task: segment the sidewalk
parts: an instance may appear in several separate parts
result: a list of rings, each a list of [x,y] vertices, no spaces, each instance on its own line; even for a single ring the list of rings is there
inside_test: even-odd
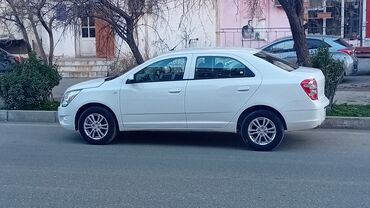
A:
[[[337,104],[341,104],[345,103],[350,104],[358,104],[362,105],[366,104],[370,104],[370,76],[364,75],[360,76],[349,76],[345,77],[342,83],[338,86],[336,94],[334,100],[335,100]]]

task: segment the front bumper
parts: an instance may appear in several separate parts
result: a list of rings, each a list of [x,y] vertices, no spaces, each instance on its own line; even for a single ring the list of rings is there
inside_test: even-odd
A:
[[[71,113],[67,108],[63,107],[59,107],[58,110],[58,119],[61,126],[66,129],[71,130],[75,130],[75,114]]]

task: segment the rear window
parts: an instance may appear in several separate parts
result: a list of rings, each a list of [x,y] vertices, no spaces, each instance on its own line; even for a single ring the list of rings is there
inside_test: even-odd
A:
[[[351,47],[353,46],[344,40],[345,39],[340,38],[334,41],[335,42],[345,47]]]
[[[291,63],[287,61],[277,57],[273,55],[263,51],[261,51],[257,53],[256,52],[255,56],[260,58],[282,69],[289,72],[294,70],[298,68],[298,65],[294,64]]]

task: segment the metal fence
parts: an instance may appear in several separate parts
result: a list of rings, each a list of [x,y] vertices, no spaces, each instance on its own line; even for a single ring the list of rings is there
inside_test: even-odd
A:
[[[241,28],[224,28],[217,31],[218,39],[218,43],[220,47],[242,47],[257,48],[261,47],[266,44],[280,38],[293,35],[290,28],[253,28],[253,30],[248,30],[246,31]],[[354,46],[364,46],[363,41],[361,41],[361,35],[356,34],[351,32],[344,31],[343,35],[345,40]],[[307,31],[320,31],[312,34],[323,34],[319,32],[328,31],[326,35],[334,35],[339,37],[341,36],[341,32],[340,28],[335,30],[332,28],[311,28]],[[336,33],[331,32],[336,30]],[[339,34],[337,33],[339,29]]]

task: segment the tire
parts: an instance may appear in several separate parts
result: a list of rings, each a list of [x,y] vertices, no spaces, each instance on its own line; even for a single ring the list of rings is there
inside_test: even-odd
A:
[[[111,112],[106,109],[102,107],[90,107],[83,112],[80,117],[78,121],[78,128],[80,133],[84,140],[91,144],[98,145],[103,145],[108,144],[113,141],[116,137],[118,132],[118,126],[116,122],[115,117]]]
[[[284,128],[283,123],[279,117],[274,113],[270,111],[266,110],[257,110],[246,116],[242,122],[241,135],[245,144],[250,146],[253,150],[260,151],[269,151],[277,147],[281,142],[284,136]]]

